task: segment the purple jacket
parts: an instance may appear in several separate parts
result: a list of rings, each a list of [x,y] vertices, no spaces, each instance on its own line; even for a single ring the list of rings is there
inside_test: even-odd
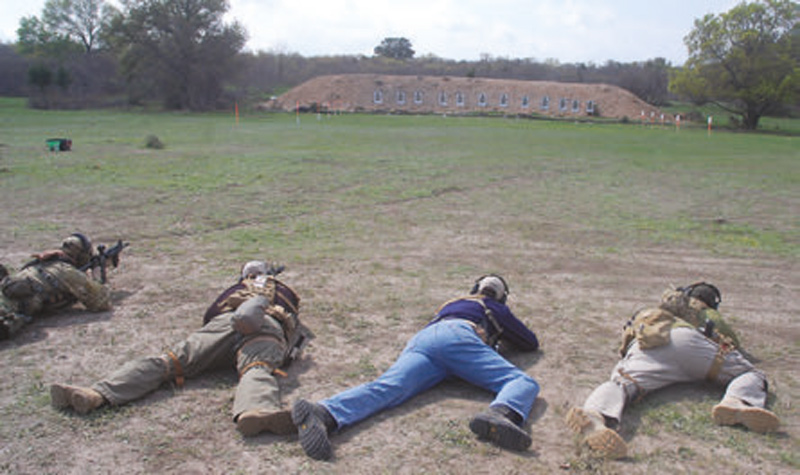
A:
[[[522,351],[537,351],[539,344],[536,335],[514,316],[508,306],[485,296],[482,301],[491,312],[499,326],[503,329],[500,338]],[[468,320],[486,329],[491,338],[497,333],[494,327],[488,320],[485,314],[484,307],[478,302],[470,298],[463,298],[446,303],[439,311],[436,316],[429,324],[433,324],[445,319],[458,318]]]

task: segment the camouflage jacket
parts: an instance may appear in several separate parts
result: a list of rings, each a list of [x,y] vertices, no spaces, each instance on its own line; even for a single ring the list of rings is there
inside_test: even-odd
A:
[[[106,287],[69,263],[58,260],[54,260],[28,266],[4,279],[0,285],[5,300],[13,306],[15,311],[32,316],[60,309],[80,301],[89,311],[103,311],[111,309],[110,289]]]

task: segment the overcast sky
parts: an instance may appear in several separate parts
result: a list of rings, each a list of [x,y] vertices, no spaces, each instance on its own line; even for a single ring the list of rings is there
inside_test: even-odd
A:
[[[244,25],[249,35],[247,50],[298,53],[304,56],[337,55],[372,55],[374,47],[387,37],[404,37],[410,40],[417,56],[431,55],[452,60],[476,60],[486,53],[494,57],[529,58],[539,61],[555,59],[563,63],[585,62],[601,65],[608,60],[630,62],[662,57],[676,65],[682,64],[688,55],[682,39],[691,31],[695,20],[709,13],[718,14],[729,10],[742,0],[390,0],[230,0],[229,19],[235,19]],[[45,0],[1,0],[0,5],[0,42],[15,42],[20,19],[25,16],[40,16]]]

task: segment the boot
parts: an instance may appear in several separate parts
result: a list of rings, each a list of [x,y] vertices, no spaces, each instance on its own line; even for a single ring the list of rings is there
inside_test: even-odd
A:
[[[329,460],[332,456],[332,448],[327,434],[336,428],[336,422],[332,415],[321,405],[312,403],[303,399],[299,399],[294,405],[292,411],[292,419],[297,429],[301,445],[308,456],[317,460]]]
[[[0,317],[0,340],[9,339],[15,336],[24,326],[33,321],[32,317],[20,313],[8,312],[4,312]]]
[[[516,451],[524,451],[531,445],[532,441],[530,436],[516,423],[512,421],[510,412],[519,417],[508,408],[495,406],[475,416],[470,422],[469,426],[472,432],[476,434],[481,440],[488,440],[503,448]]]
[[[586,444],[596,453],[606,458],[615,459],[620,459],[626,457],[627,453],[627,445],[619,434],[606,426],[604,416],[598,412],[574,407],[569,410],[566,419],[566,425],[576,433],[582,436],[582,442]]]
[[[51,405],[57,409],[62,409],[71,408],[81,414],[86,414],[100,407],[106,403],[104,397],[98,392],[90,388],[72,386],[57,384],[53,384],[50,389],[51,397]]]
[[[268,432],[279,435],[288,435],[297,433],[297,429],[292,420],[291,411],[286,410],[276,411],[270,411],[262,409],[253,409],[241,413],[236,420],[237,429],[246,437],[254,436],[262,432]]]
[[[740,424],[746,426],[749,430],[760,433],[765,433],[777,430],[780,424],[778,417],[772,412],[766,409],[749,405],[737,398],[731,397],[725,397],[719,404],[713,407],[712,412],[712,418],[717,425],[733,425]]]

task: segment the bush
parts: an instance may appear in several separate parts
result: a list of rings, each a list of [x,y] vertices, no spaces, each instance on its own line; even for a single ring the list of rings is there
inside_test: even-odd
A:
[[[162,149],[165,147],[164,145],[157,136],[151,134],[147,136],[146,141],[146,147],[150,149]]]

